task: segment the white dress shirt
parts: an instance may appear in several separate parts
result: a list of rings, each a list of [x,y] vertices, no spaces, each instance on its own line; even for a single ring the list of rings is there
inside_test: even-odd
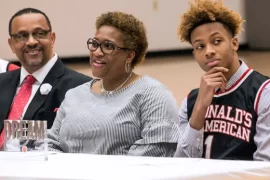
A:
[[[32,74],[28,73],[23,66],[21,69],[20,77],[20,81],[17,90],[16,94],[17,94],[23,83],[27,75],[31,75],[35,77],[36,81],[33,85],[32,88],[32,92],[28,102],[27,103],[24,108],[24,110],[22,114],[20,119],[22,119],[29,105],[37,91],[47,75],[53,66],[56,62],[58,58],[59,57],[55,54],[53,58],[46,63],[43,67],[36,71]]]
[[[6,72],[7,68],[9,62],[5,60],[1,59],[0,60],[0,73]]]

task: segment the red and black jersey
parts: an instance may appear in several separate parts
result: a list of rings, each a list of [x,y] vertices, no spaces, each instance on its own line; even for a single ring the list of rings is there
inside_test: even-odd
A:
[[[256,128],[258,103],[259,102],[262,89],[270,82],[269,77],[264,76],[257,72],[249,68],[236,83],[230,88],[224,92],[215,94],[205,116],[203,158],[220,159],[230,159],[249,160],[253,160],[253,154],[257,148],[254,142],[254,136],[256,132]],[[194,89],[189,93],[187,100],[187,107],[188,119],[190,119],[199,89]]]

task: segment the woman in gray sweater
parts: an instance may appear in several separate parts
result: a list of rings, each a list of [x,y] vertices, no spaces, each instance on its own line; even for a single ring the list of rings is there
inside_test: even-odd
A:
[[[96,32],[95,36],[87,41],[88,49],[89,49],[93,76],[98,78],[75,88],[67,92],[65,99],[57,112],[57,116],[51,129],[48,134],[49,142],[48,141],[49,149],[59,151],[71,153],[111,154],[118,155],[157,156],[169,157],[173,156],[177,146],[178,134],[178,109],[176,101],[171,92],[162,84],[158,81],[147,76],[141,76],[133,72],[133,68],[140,63],[144,59],[148,45],[144,24],[132,15],[127,14],[120,12],[110,12],[101,15],[96,22]]]

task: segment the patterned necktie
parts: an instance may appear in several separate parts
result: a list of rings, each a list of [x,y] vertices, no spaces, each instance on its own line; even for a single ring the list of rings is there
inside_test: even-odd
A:
[[[32,90],[32,86],[36,80],[32,75],[28,75],[25,79],[23,84],[19,90],[15,97],[9,113],[8,119],[11,120],[19,120],[21,116],[23,113],[25,106],[29,100]],[[2,130],[0,137],[0,148],[1,148],[4,142],[4,130]]]

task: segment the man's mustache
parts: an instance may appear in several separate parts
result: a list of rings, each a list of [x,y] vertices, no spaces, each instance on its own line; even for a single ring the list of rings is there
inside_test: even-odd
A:
[[[24,48],[24,51],[36,51],[34,50],[39,51],[43,50],[44,49],[40,46],[28,46]]]

